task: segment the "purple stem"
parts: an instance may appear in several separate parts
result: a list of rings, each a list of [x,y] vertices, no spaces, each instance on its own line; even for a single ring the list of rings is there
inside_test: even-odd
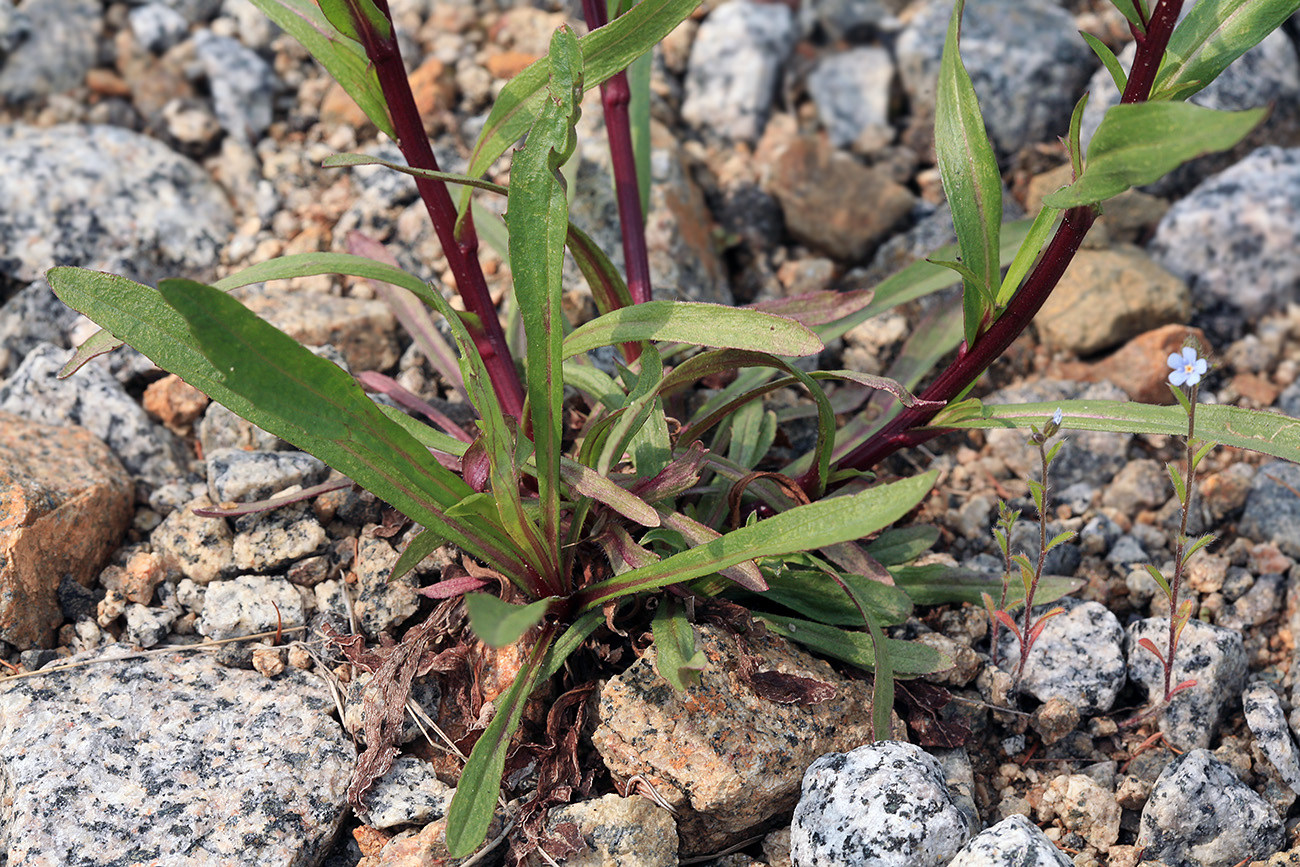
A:
[[[950,402],[964,392],[1010,345],[1029,323],[1056,286],[1097,216],[1097,209],[1092,206],[1079,206],[1066,211],[1061,224],[1036,266],[1001,316],[977,337],[975,344],[959,353],[958,357],[920,396],[926,400]],[[1121,101],[1125,103],[1143,102],[1148,98],[1182,5],[1182,0],[1160,0],[1153,12],[1145,33],[1135,31],[1137,50],[1131,73]],[[897,450],[925,442],[943,433],[942,429],[916,430],[928,424],[938,411],[932,408],[914,408],[903,410],[874,436],[845,457],[839,466],[866,471]],[[806,490],[811,479],[806,476],[800,479]]]
[[[645,232],[628,108],[631,96],[626,71],[619,71],[600,86],[603,107],[613,170],[629,291],[634,305],[650,301],[652,293]],[[583,12],[590,31],[608,24],[608,14],[605,0],[583,0]]]
[[[415,183],[431,219],[466,309],[477,317],[478,322],[465,322],[484,362],[504,412],[517,420],[522,416],[524,393],[477,255],[478,241],[470,213],[466,213],[458,236],[456,229],[457,209],[443,181],[417,177]],[[367,57],[374,66],[403,155],[411,167],[438,171],[439,167],[415,104],[395,34],[384,40],[359,14],[353,19],[362,37]],[[376,5],[391,22],[387,0],[375,0]]]

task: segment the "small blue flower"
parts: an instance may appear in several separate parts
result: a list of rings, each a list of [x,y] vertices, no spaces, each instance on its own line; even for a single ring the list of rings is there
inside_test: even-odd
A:
[[[1063,411],[1059,406],[1055,411],[1052,417],[1052,422],[1058,429],[1063,420]]]
[[[1167,363],[1172,370],[1168,378],[1170,384],[1176,386],[1196,386],[1207,371],[1208,365],[1205,359],[1198,358],[1196,350],[1191,346],[1182,348],[1181,353],[1173,353],[1167,358]]]

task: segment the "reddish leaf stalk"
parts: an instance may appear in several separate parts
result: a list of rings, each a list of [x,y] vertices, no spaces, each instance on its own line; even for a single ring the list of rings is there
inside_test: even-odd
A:
[[[927,400],[950,402],[964,392],[1010,345],[1029,323],[1056,286],[1097,216],[1096,207],[1082,206],[1066,211],[1060,227],[1021,289],[1014,297],[1002,315],[927,388],[921,397]],[[1149,98],[1158,69],[1182,6],[1182,0],[1159,0],[1144,33],[1135,33],[1137,52],[1122,100],[1126,103],[1142,102]],[[900,449],[920,444],[941,434],[943,430],[921,430],[937,413],[936,409],[914,408],[903,410],[874,436],[845,457],[839,466],[865,471]],[[811,480],[805,476],[800,479],[806,490]]]
[[[522,416],[523,390],[478,258],[478,241],[470,213],[466,214],[458,235],[456,229],[457,209],[444,182],[418,177],[414,180],[430,217],[467,310],[479,320],[465,323],[482,357],[505,413],[518,420]],[[384,40],[360,15],[353,20],[362,38],[367,57],[374,66],[403,155],[411,167],[438,171],[439,167],[415,104],[395,34]],[[387,0],[375,0],[376,5],[391,20]]]
[[[644,224],[628,108],[631,96],[626,70],[617,73],[600,86],[605,122],[610,148],[620,222],[628,289],[634,305],[650,301],[652,293]],[[583,0],[583,12],[590,31],[609,23],[605,0]]]

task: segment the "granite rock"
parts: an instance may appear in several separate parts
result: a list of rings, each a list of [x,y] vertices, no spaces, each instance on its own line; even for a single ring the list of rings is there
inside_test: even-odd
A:
[[[400,555],[387,540],[374,534],[374,526],[363,529],[357,545],[355,569],[357,581],[350,589],[354,596],[353,610],[364,633],[374,636],[394,630],[418,611],[421,598],[418,593],[415,574],[410,573],[392,581],[392,569]]]
[[[988,135],[1000,158],[1005,159],[1030,142],[1047,141],[1066,133],[1070,114],[1097,62],[1077,33],[1073,18],[1064,10],[1050,3],[1028,4],[997,0],[968,6],[963,17],[961,55],[981,104]],[[952,8],[950,3],[931,0],[920,7],[898,39],[896,51],[901,78],[915,113],[932,116],[939,66]]]
[[[150,536],[154,551],[181,570],[183,575],[202,586],[234,571],[233,534],[226,519],[204,517],[194,514],[194,510],[212,508],[213,504],[206,494],[188,502],[168,515]]]
[[[810,36],[818,27],[832,43],[842,40],[859,41],[893,22],[892,13],[901,4],[884,2],[880,0],[809,0],[800,4],[798,10],[798,21],[804,36]]]
[[[0,411],[0,639],[20,649],[50,646],[63,619],[58,590],[65,577],[88,586],[121,540],[133,517],[133,484],[107,447],[83,428],[39,425]]]
[[[126,627],[121,640],[125,643],[149,649],[160,643],[170,634],[171,628],[178,616],[178,611],[165,608],[155,608],[131,602],[125,610]]]
[[[373,683],[373,675],[368,672],[363,672],[347,684],[343,692],[343,726],[360,743],[366,743],[365,727],[370,707],[382,706],[386,700],[383,688]],[[415,703],[431,716],[436,715],[441,697],[441,691],[436,675],[425,675],[413,679],[408,701]],[[423,733],[409,712],[404,715],[399,738],[400,743],[411,743],[421,738]],[[373,801],[367,796],[367,804],[380,805],[385,802]],[[415,778],[408,773],[401,778],[408,781]]]
[[[8,27],[1,27],[5,32],[0,38],[4,43],[0,50],[0,104],[12,106],[42,101],[52,95],[65,92],[84,84],[87,72],[96,64],[103,11],[102,5],[94,0],[27,0],[15,11],[9,13]]]
[[[1244,686],[1248,661],[1240,632],[1191,619],[1181,634],[1173,669],[1172,686],[1194,679],[1197,685],[1178,692],[1159,714],[1158,726],[1173,747],[1186,750],[1207,747],[1231,706],[1237,702]],[[1169,617],[1157,617],[1138,621],[1128,627],[1126,642],[1129,679],[1146,689],[1150,700],[1161,699],[1164,688],[1164,667],[1156,657],[1137,643],[1142,638],[1149,638],[1163,654],[1167,651]]]
[[[1160,775],[1142,812],[1137,844],[1148,860],[1157,860],[1170,867],[1227,867],[1265,857],[1282,849],[1285,835],[1282,821],[1267,803],[1206,749],[1193,749],[1171,762]]]
[[[223,449],[237,449],[255,452],[268,452],[292,448],[289,444],[272,434],[243,419],[221,404],[210,403],[198,427],[198,437],[202,452],[206,456]]]
[[[273,631],[278,628],[304,625],[306,613],[303,598],[295,587],[283,578],[258,575],[244,575],[233,579],[214,582],[207,585],[204,597],[202,614],[196,625],[197,632],[211,639],[220,639]]]
[[[1044,344],[1054,349],[1065,349],[1081,356],[1094,354],[1114,347],[1142,333],[1164,325],[1186,322],[1191,315],[1191,296],[1186,284],[1135,247],[1120,247],[1103,250],[1079,249],[1057,286],[1034,319],[1034,325]],[[1089,310],[1089,316],[1078,316],[1079,310]]]
[[[58,373],[73,353],[49,344],[42,344],[31,351],[11,377],[0,385],[0,409],[42,424],[80,425],[104,441],[130,473],[155,486],[162,485],[184,475],[187,462],[183,443],[172,433],[153,421],[123,386],[100,366],[88,365],[67,379],[58,380]]]
[[[235,519],[232,553],[235,568],[239,570],[265,572],[279,569],[316,552],[327,543],[327,535],[325,529],[310,511],[309,503],[300,503],[269,511],[240,516]]]
[[[1113,793],[1085,773],[1057,775],[1049,781],[1044,791],[1039,808],[1040,818],[1045,819],[1052,813],[1066,830],[1080,834],[1090,844],[1105,853],[1118,841],[1121,824],[1121,809]]]
[[[566,823],[573,824],[586,846],[562,861],[566,867],[673,867],[677,865],[678,833],[672,814],[645,798],[635,795],[624,798],[617,794],[610,794],[600,798],[552,809],[548,815],[547,828],[551,831]],[[523,862],[526,867],[542,867],[546,862],[535,854]]]
[[[128,15],[131,29],[138,43],[146,50],[160,55],[183,40],[188,33],[190,24],[184,15],[164,3],[158,2],[151,2],[131,9]]]
[[[782,67],[794,46],[798,35],[793,13],[785,5],[756,3],[751,0],[737,0],[714,8],[701,24],[691,50],[681,114],[685,122],[731,139],[754,141],[763,131],[777,87]]]
[[[919,747],[904,742],[887,741],[864,745],[846,753],[830,753],[815,760],[804,773],[801,797],[795,809],[791,831],[791,858],[795,867],[930,867],[944,866],[971,837],[969,819],[955,804],[938,761]]]
[[[1034,611],[1035,618],[1058,606],[1065,609],[1063,613],[1048,619],[1041,634],[1032,647],[1020,689],[1043,702],[1056,698],[1063,699],[1077,708],[1081,714],[1091,716],[1109,711],[1125,682],[1124,633],[1115,615],[1099,603],[1066,597],[1049,606],[1037,606]],[[1001,631],[1001,664],[1004,670],[1014,671],[1020,660],[1020,644],[1005,629]]]
[[[1163,505],[1172,494],[1172,487],[1164,467],[1157,461],[1149,459],[1138,459],[1129,462],[1113,479],[1103,495],[1102,504],[1115,509],[1126,515],[1135,515],[1138,511],[1155,509]]]
[[[455,790],[438,779],[430,764],[415,756],[405,755],[395,759],[391,767],[366,793],[363,807],[358,811],[359,819],[374,827],[387,828],[409,824],[423,824],[444,817]]]
[[[1220,626],[1243,631],[1265,624],[1279,616],[1287,593],[1287,581],[1284,575],[1273,573],[1266,573],[1255,578],[1249,589],[1223,607],[1215,616],[1215,623]]]
[[[826,56],[809,75],[808,86],[822,123],[835,147],[870,152],[892,141],[893,131],[889,123],[895,73],[893,60],[887,50],[877,47],[859,47]]]
[[[300,451],[247,451],[236,448],[224,448],[205,453],[209,493],[213,502],[249,502],[267,499],[293,486],[308,487],[323,482],[329,472],[328,467],[316,457]]]
[[[949,863],[947,867],[1021,867],[1026,864],[1041,867],[1072,867],[1073,862],[1035,825],[1022,815],[1012,815],[978,834],[969,841]]]
[[[318,864],[346,813],[346,788],[356,751],[335,720],[327,690],[312,677],[293,671],[274,679],[220,667],[211,656],[180,654],[122,659],[132,649],[118,645],[103,653],[106,662],[0,686],[0,755],[7,793],[0,823],[7,863],[81,865],[144,863],[265,867]]]
[[[1291,489],[1300,487],[1300,468],[1291,462],[1277,460],[1260,466],[1251,483],[1243,514],[1238,525],[1238,530],[1243,536],[1256,541],[1273,543],[1285,553],[1294,557],[1300,556],[1300,500]]]
[[[1242,697],[1245,720],[1260,749],[1272,764],[1281,778],[1295,793],[1300,794],[1300,753],[1288,727],[1288,723],[1277,694],[1267,682],[1257,681],[1246,689]]]
[[[273,117],[274,101],[280,83],[272,67],[256,53],[233,38],[213,35],[210,30],[200,30],[195,38],[196,53],[208,80],[217,117],[228,134],[251,143],[260,139],[270,125]]]
[[[1235,165],[1206,179],[1173,205],[1160,222],[1148,248],[1154,260],[1188,283],[1194,303],[1211,315],[1202,325],[1214,336],[1236,336],[1244,317],[1252,318],[1300,299],[1295,287],[1300,284],[1300,264],[1292,254],[1300,240],[1300,148],[1285,149],[1271,146],[1257,149]]]
[[[731,843],[754,827],[795,805],[801,773],[814,758],[829,751],[849,749],[871,739],[870,690],[862,682],[840,679],[825,662],[816,660],[773,634],[732,638],[713,626],[699,626],[697,646],[708,659],[699,684],[679,696],[655,670],[652,652],[602,686],[598,703],[598,725],[591,739],[616,780],[624,781],[640,773],[677,811],[683,854],[706,853]],[[809,706],[776,704],[759,697],[736,669],[736,653],[742,651],[756,658],[757,670],[783,672],[835,685],[835,697]]]

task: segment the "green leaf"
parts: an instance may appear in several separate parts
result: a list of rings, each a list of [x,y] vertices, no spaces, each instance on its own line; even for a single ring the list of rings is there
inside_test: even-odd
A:
[[[1300,0],[1198,0],[1175,29],[1155,81],[1151,98],[1155,100],[1168,99],[1175,93],[1181,100],[1210,84],[1229,64],[1258,43],[1300,9]]]
[[[583,70],[577,38],[567,26],[560,26],[551,39],[549,97],[522,150],[513,157],[507,215],[514,290],[524,326],[526,341],[526,389],[536,460],[542,538],[560,539],[560,465],[562,438],[564,384],[560,365],[563,334],[561,300],[565,242],[568,223],[568,205],[559,169],[576,149],[575,125],[581,113]]]
[[[666,595],[656,611],[651,624],[655,647],[655,668],[676,692],[681,693],[699,682],[701,672],[707,665],[706,655],[696,647],[694,628],[687,618],[684,610],[674,597]]]
[[[337,31],[313,0],[252,0],[253,4],[302,45],[348,93],[379,131],[395,139],[396,134],[388,116],[387,107],[375,72],[360,44]]]
[[[867,553],[884,566],[888,567],[910,562],[929,550],[939,538],[940,532],[936,527],[925,525],[915,525],[908,527],[887,529],[867,546]]]
[[[94,333],[77,347],[74,354],[60,371],[57,378],[63,379],[70,376],[95,357],[109,353],[125,344],[102,329]]]
[[[518,577],[528,570],[517,548],[500,530],[480,522],[449,519],[443,513],[473,491],[457,476],[439,465],[422,445],[386,416],[349,376],[332,363],[319,358],[216,289],[185,281],[164,281],[164,287],[194,321],[192,326],[163,296],[163,291],[116,276],[63,266],[47,273],[48,282],[62,300],[125,340],[165,370],[169,370],[241,416],[324,460],[422,525],[446,534],[447,539],[508,575]]]
[[[1166,466],[1167,471],[1172,483],[1179,501],[1183,503],[1187,502],[1187,495],[1186,486],[1182,476],[1181,472],[1175,463],[1169,462]]]
[[[326,18],[344,35],[364,45],[367,34],[380,40],[389,40],[392,36],[392,25],[388,18],[382,13],[372,0],[317,0],[319,7]]]
[[[1001,594],[1004,578],[1002,574],[983,573],[939,564],[930,564],[922,566],[903,566],[890,569],[898,586],[904,589],[916,605],[939,605],[965,602],[974,605],[982,604],[981,593]],[[1084,579],[1045,575],[1040,578],[1035,598],[1035,604],[1046,604],[1057,600],[1083,587],[1085,583]],[[1007,603],[1008,608],[1023,602],[1023,590],[1011,583],[1008,590]]]
[[[1058,534],[1048,541],[1046,550],[1050,551],[1058,546],[1075,538],[1077,534],[1072,529]]]
[[[1144,32],[1143,20],[1135,4],[1143,0],[1111,0],[1112,3],[1139,32]],[[1143,9],[1147,5],[1143,3]]]
[[[886,741],[891,739],[892,731],[892,711],[894,703],[894,679],[895,673],[889,641],[878,623],[868,614],[865,619],[871,641],[874,660],[874,675],[872,697],[872,720],[873,736],[876,741]]]
[[[1077,179],[1084,171],[1082,148],[1081,129],[1082,117],[1089,99],[1089,93],[1085,92],[1077,102],[1073,111],[1069,125],[1069,130],[1066,141],[1071,160],[1073,177]]]
[[[626,70],[630,94],[630,100],[628,109],[634,157],[637,171],[638,189],[643,219],[648,212],[651,193],[651,91],[652,55],[646,53],[634,60]]]
[[[959,52],[960,25],[965,0],[957,0],[952,13],[941,59],[937,88],[935,113],[935,151],[947,199],[951,207],[962,263],[973,273],[965,279],[964,295],[965,323],[964,333],[968,345],[972,345],[994,300],[996,289],[1000,284],[999,255],[999,235],[1002,219],[1001,180],[996,159],[985,128],[976,94]]]
[[[1221,112],[1181,102],[1144,102],[1111,106],[1089,145],[1087,162],[1083,175],[1071,186],[1043,197],[1045,205],[1062,209],[1101,202],[1133,187],[1154,182],[1183,163],[1202,155],[1229,149],[1243,139],[1267,115],[1267,108],[1236,112]]]
[[[502,648],[514,644],[531,628],[542,620],[554,599],[545,599],[526,605],[510,604],[489,593],[471,593],[464,596],[471,627],[478,638],[491,647]]]
[[[776,414],[765,408],[761,402],[750,402],[739,409],[733,414],[730,427],[730,442],[728,446],[728,456],[735,463],[752,469],[765,457],[775,439],[777,423]]]
[[[852,631],[795,617],[761,614],[758,619],[780,636],[799,643],[817,652],[852,664],[867,670],[875,670],[876,661],[872,638],[868,633]],[[952,667],[953,660],[932,647],[916,642],[893,639],[886,639],[890,659],[895,677],[907,678],[942,671]]]
[[[1079,31],[1082,37],[1103,64],[1112,78],[1120,94],[1127,88],[1127,76],[1118,59],[1111,49],[1097,37],[1085,31]]]
[[[388,578],[389,582],[399,579],[410,572],[422,561],[447,541],[444,537],[436,532],[424,529],[409,542],[407,546],[401,553]]]
[[[599,85],[653,47],[694,11],[701,0],[643,0],[627,12],[579,40],[583,62],[585,85],[589,88]],[[550,57],[543,57],[515,76],[498,95],[471,156],[466,174],[479,177],[526,132],[541,109],[549,76]]]
[[[614,422],[595,466],[596,472],[606,476],[612,467],[622,459],[633,437],[647,421],[652,413],[663,377],[663,368],[661,356],[653,346],[648,346],[640,359],[641,370],[635,385],[626,397],[627,401],[622,413]]]
[[[768,586],[767,590],[750,598],[749,605],[767,609],[767,603],[775,603],[810,619],[831,625],[858,626],[862,624],[862,615],[843,590],[824,572],[813,570],[785,570],[779,573],[766,575]],[[845,574],[839,578],[853,590],[862,606],[882,624],[893,625],[903,622],[912,612],[912,602],[903,590],[857,575]]]
[[[502,195],[508,195],[509,189],[505,186],[470,176],[414,167],[362,153],[344,153],[327,156],[320,165],[325,168],[336,168],[378,165],[417,178],[423,178],[476,188]]]
[[[891,524],[909,511],[922,499],[934,483],[935,473],[929,472],[912,478],[874,487],[855,495],[829,498],[798,507],[726,534],[708,543],[669,557],[660,562],[592,585],[581,594],[583,611],[598,607],[605,601],[697,578],[752,559],[812,550],[828,545],[860,538]]]
[[[593,349],[618,343],[648,340],[674,341],[714,347],[767,351],[777,348],[783,355],[796,356],[814,355],[824,349],[822,342],[806,327],[792,320],[752,310],[712,304],[663,300],[648,302],[612,311],[574,330],[564,341],[564,359]],[[639,8],[651,0],[644,0]]]
[[[1192,466],[1194,471],[1208,454],[1212,450],[1219,444],[1212,441],[1203,444],[1197,449],[1193,457]]]
[[[1059,405],[1068,417],[1071,429],[1165,435],[1181,437],[1187,434],[1187,416],[1180,407],[1149,405],[1126,401],[1078,400],[1009,405],[984,405],[972,399],[943,409],[932,421],[933,426],[965,429],[1026,428],[1040,422],[1045,412],[1049,416]],[[1201,404],[1196,409],[1196,435],[1223,445],[1247,449],[1300,463],[1300,420],[1270,412],[1213,404]]]
[[[602,315],[614,310],[632,305],[630,293],[622,275],[598,244],[570,222],[566,244],[574,260],[591,290],[597,309]]]
[[[1149,564],[1142,565],[1168,598],[1172,596],[1171,587],[1161,571],[1153,565]]]
[[[1193,554],[1215,541],[1217,537],[1213,534],[1207,534],[1197,538],[1187,549],[1183,556],[1183,561],[1184,565],[1188,562]]]
[[[1030,227],[1029,231],[1011,263],[1006,275],[999,288],[995,302],[998,308],[1005,307],[1011,300],[1050,239],[1060,210],[1043,205]]]

